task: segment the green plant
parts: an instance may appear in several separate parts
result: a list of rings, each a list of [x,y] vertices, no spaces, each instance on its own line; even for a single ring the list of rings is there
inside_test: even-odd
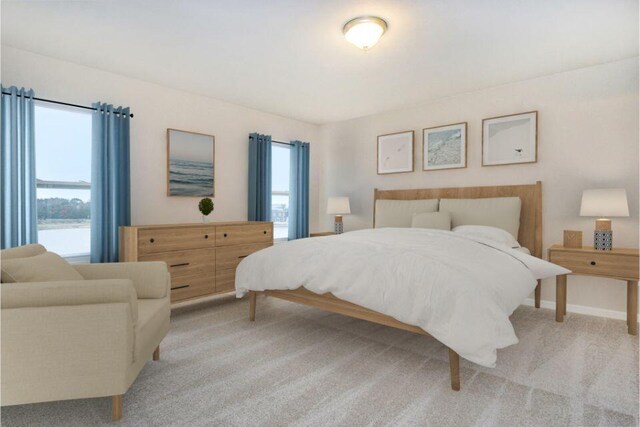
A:
[[[214,204],[213,202],[210,198],[206,197],[208,198],[204,198],[199,202],[198,207],[201,213],[206,216],[210,214],[214,209]]]

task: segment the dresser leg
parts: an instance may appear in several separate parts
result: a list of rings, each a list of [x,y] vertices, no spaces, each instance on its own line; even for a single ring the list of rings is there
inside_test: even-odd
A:
[[[541,298],[541,281],[542,280],[538,279],[536,288],[535,289],[535,308],[540,308]]]
[[[567,279],[567,275],[557,275],[556,278],[556,322],[563,322],[564,315],[566,314]]]
[[[638,335],[638,321],[637,317],[638,311],[638,281],[627,281],[627,315],[628,333],[632,335]]]

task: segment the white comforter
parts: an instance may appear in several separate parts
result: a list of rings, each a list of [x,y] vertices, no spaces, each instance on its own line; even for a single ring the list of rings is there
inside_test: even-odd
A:
[[[339,298],[390,316],[402,322],[420,327],[464,358],[484,366],[495,367],[497,350],[519,342],[508,318],[535,288],[537,279],[570,272],[563,268],[513,249],[486,241],[473,240],[449,231],[408,228],[383,228],[356,231],[334,236],[304,239],[278,244],[250,255],[239,264],[236,276],[236,294],[240,298],[250,290],[291,290],[301,286],[318,294],[331,293]]]

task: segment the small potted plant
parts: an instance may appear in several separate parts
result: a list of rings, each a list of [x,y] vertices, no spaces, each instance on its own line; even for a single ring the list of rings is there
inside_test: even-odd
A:
[[[200,200],[198,207],[203,216],[203,222],[207,222],[207,218],[210,213],[213,212],[214,208],[214,204],[212,200],[211,199],[207,197]]]

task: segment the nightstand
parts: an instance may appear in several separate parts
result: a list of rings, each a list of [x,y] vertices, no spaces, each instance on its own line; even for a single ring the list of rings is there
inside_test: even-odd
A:
[[[310,233],[310,237],[318,237],[335,235],[335,232],[331,231],[327,231],[329,232],[322,232]]]
[[[627,282],[627,316],[628,334],[637,335],[638,331],[637,315],[638,311],[639,249],[630,249],[596,250],[590,247],[574,248],[566,248],[561,245],[554,245],[548,249],[549,261],[572,270],[572,274],[603,277],[622,280]],[[567,275],[557,275],[556,280],[556,321],[561,322],[566,314],[567,280]]]

